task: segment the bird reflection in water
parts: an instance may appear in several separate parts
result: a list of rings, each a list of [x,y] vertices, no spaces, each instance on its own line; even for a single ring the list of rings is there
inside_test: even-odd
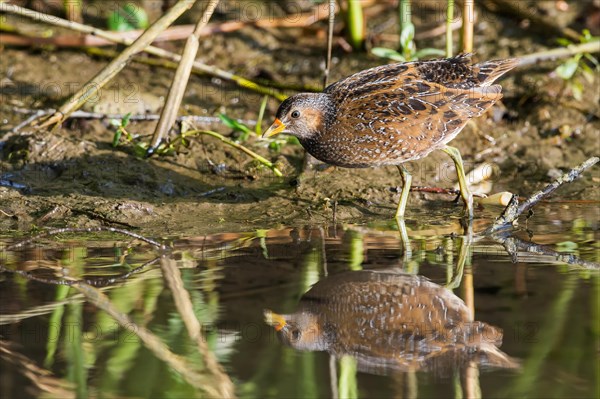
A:
[[[517,368],[519,364],[497,348],[502,341],[502,330],[484,323],[472,320],[471,312],[462,300],[451,291],[420,276],[387,270],[383,271],[353,271],[327,277],[316,284],[303,296],[295,313],[287,315],[279,315],[269,310],[265,310],[265,321],[274,328],[283,343],[299,350],[308,351],[326,351],[337,357],[348,355],[356,358],[359,371],[382,374],[398,371],[431,371],[439,374],[465,367],[473,361],[484,367]]]

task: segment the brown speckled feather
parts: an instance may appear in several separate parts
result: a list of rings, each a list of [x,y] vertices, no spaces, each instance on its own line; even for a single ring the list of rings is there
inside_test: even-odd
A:
[[[324,162],[334,165],[351,168],[391,165],[398,165],[403,182],[403,187],[395,216],[398,220],[403,218],[412,179],[406,168],[399,166],[405,162],[422,158],[438,148],[447,153],[454,162],[466,216],[473,218],[473,196],[469,190],[459,150],[447,145],[457,135],[470,119],[479,116],[502,97],[500,85],[494,84],[495,80],[519,64],[517,59],[488,61],[471,66],[471,54],[465,54],[448,59],[385,65],[359,72],[327,87],[323,93],[299,93],[283,101],[278,110],[274,123],[262,136],[269,137],[284,132],[294,135],[311,155]]]
[[[501,86],[491,84],[503,74],[516,66],[518,61],[514,59],[484,62],[476,65],[470,65],[470,54],[464,54],[451,59],[384,65],[360,72],[333,84],[325,90],[333,106],[327,108],[321,128],[313,137],[301,141],[305,148],[316,157],[331,164],[348,167],[361,167],[398,164],[423,157],[451,141],[471,118],[479,116],[501,98]]]
[[[451,291],[420,276],[405,274],[393,270],[381,271],[364,271],[338,274],[322,279],[303,296],[294,314],[284,316],[289,326],[280,331],[280,336],[285,343],[301,350],[326,350],[337,356],[350,355],[358,360],[360,370],[386,369],[401,370],[425,370],[439,367],[446,363],[456,367],[456,361],[472,359],[474,353],[487,364],[499,367],[517,367],[515,363],[497,348],[502,342],[502,331],[488,324],[474,320],[470,311],[464,302]]]

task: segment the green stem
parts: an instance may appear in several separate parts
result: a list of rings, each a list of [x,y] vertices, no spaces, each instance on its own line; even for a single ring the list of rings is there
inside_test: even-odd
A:
[[[452,24],[454,16],[454,0],[447,0],[447,7],[446,30],[446,57],[453,57],[453,35]]]
[[[50,369],[54,364],[56,351],[60,337],[63,317],[66,305],[62,304],[55,308],[52,312],[49,320],[48,337],[46,345],[46,356],[44,362],[44,367]],[[55,302],[59,303],[66,299],[69,291],[71,287],[64,285],[56,286]]]
[[[548,367],[547,363],[548,355],[559,346],[562,345],[560,341],[564,337],[563,332],[566,327],[566,322],[569,311],[569,307],[574,295],[577,291],[578,280],[576,274],[568,274],[564,282],[562,290],[556,297],[551,307],[547,309],[545,319],[542,325],[538,325],[540,333],[536,338],[536,344],[531,346],[529,357],[525,360],[519,377],[515,379],[511,385],[511,397],[530,397],[530,394],[536,390],[539,392],[539,387],[544,383],[540,376],[544,370],[544,367]]]
[[[257,120],[255,127],[255,132],[259,137],[262,133],[262,122],[267,103],[269,97],[265,95],[261,103]]]
[[[353,398],[358,398],[357,369],[357,360],[349,355],[343,355],[340,360],[340,365],[339,390],[339,397],[352,399]]]
[[[216,132],[211,131],[207,130],[192,130],[184,133],[183,136],[188,136],[200,134],[208,135],[212,137],[216,138],[229,145],[245,153],[259,162],[264,165],[271,169],[276,176],[281,177],[283,176],[282,172],[272,163],[263,157],[249,149],[222,135]]]
[[[398,12],[399,12],[399,34],[401,37],[402,32],[406,25],[411,23],[411,0],[400,0]]]
[[[364,26],[364,19],[362,7],[360,0],[348,0],[347,24],[349,39],[351,44],[353,48],[358,50],[362,48],[365,37]]]

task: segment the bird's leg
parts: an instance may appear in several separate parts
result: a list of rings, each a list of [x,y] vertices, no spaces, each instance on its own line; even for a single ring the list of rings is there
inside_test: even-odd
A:
[[[406,168],[402,165],[396,165],[400,173],[403,183],[401,194],[397,209],[395,216],[396,219],[404,219],[405,210],[408,199],[409,192],[411,187],[412,177]]]
[[[457,148],[449,146],[445,146],[442,150],[450,156],[454,163],[457,173],[458,181],[460,189],[460,193],[465,203],[465,212],[469,219],[473,219],[473,196],[468,187],[466,177],[465,175],[463,162],[459,151]]]
[[[410,241],[408,235],[405,222],[403,218],[397,218],[396,220],[398,227],[398,229],[402,243],[403,247],[403,260],[406,266],[412,257],[412,249]]]

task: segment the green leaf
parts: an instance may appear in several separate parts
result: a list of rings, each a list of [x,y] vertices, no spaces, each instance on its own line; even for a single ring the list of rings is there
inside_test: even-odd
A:
[[[287,139],[286,143],[288,144],[295,145],[300,145],[300,143],[297,137],[293,136],[288,136]]]
[[[282,147],[280,142],[276,141],[271,141],[268,146],[269,150],[275,152],[280,152]]]
[[[559,38],[555,41],[560,45],[565,46],[565,47],[570,45],[573,44],[571,41],[565,38]]]
[[[371,49],[371,53],[376,56],[402,62],[406,61],[405,57],[396,51],[392,49],[380,47],[376,47]]]
[[[600,37],[596,36],[592,36],[591,32],[587,29],[583,29],[582,34],[582,35],[580,38],[581,43],[588,43],[600,39]]]
[[[557,248],[558,251],[563,252],[570,252],[574,251],[578,249],[578,244],[574,242],[570,241],[563,241],[565,242],[560,242],[556,244]]]
[[[148,17],[143,8],[133,3],[127,2],[122,8],[117,10],[110,14],[107,21],[109,30],[121,32],[122,31],[127,31],[137,29],[145,29],[148,25]]]
[[[572,91],[573,96],[577,101],[581,101],[583,98],[583,90],[584,88],[582,83],[579,79],[575,79],[570,82],[570,87]]]
[[[445,55],[445,51],[439,49],[431,48],[425,48],[420,50],[419,50],[414,54],[414,58],[416,59],[420,59],[425,57],[436,56],[443,56]]]
[[[119,143],[122,133],[122,132],[121,128],[117,128],[113,137],[112,145],[113,147],[117,147]]]
[[[231,118],[224,114],[220,113],[218,116],[225,125],[235,131],[238,131],[249,134],[253,132],[245,125]]]
[[[131,115],[131,112],[125,115],[121,121],[120,126],[122,127],[126,127],[129,123]]]
[[[147,151],[147,147],[148,147],[146,143],[138,143],[134,145],[134,153],[137,157],[141,158],[145,158]]]
[[[558,66],[555,71],[562,79],[567,80],[571,79],[574,75],[577,70],[579,64],[578,60],[574,58],[570,58],[564,63]]]
[[[588,53],[583,53],[584,57],[590,61],[590,62],[594,64],[594,66],[598,69],[600,69],[600,64],[598,60],[595,57]]]
[[[414,25],[412,23],[408,23],[403,28],[400,37],[400,42],[401,46],[403,49],[407,49],[411,47],[414,47],[414,44],[412,44],[413,38],[414,40],[415,29]]]
[[[582,32],[583,39],[586,39],[584,40],[588,41],[592,38],[591,31],[590,33],[589,29],[583,29]]]
[[[592,68],[588,65],[585,63],[581,63],[580,67],[581,67],[583,74],[583,76],[586,80],[590,84],[594,82],[596,74]]]

